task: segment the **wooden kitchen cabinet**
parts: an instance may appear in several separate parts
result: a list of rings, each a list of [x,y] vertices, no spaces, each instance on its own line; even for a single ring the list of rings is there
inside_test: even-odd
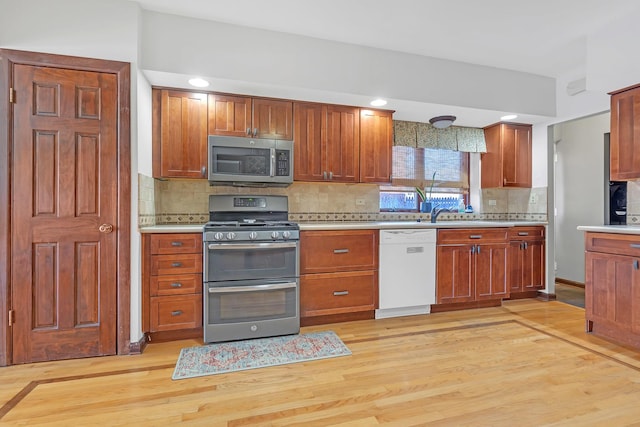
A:
[[[212,135],[234,136],[289,140],[293,139],[293,105],[291,101],[261,98],[254,98],[236,95],[209,94],[208,105],[208,132]]]
[[[610,160],[610,181],[625,181],[640,178],[640,86],[636,86],[611,93]]]
[[[614,341],[640,348],[640,236],[632,235],[586,232],[585,237],[585,310],[586,330],[595,334]]]
[[[463,308],[469,308],[483,306],[500,305],[501,299],[509,297],[507,258],[508,247],[507,228],[480,228],[478,229],[438,229],[436,252],[437,265],[436,270],[436,306],[432,306],[432,312]]]
[[[153,177],[158,178],[205,178],[207,171],[207,94],[176,90],[160,89],[152,89],[152,108]]]
[[[374,318],[378,300],[378,230],[347,230],[345,231],[301,231],[300,236],[300,309],[302,326],[342,321]]]
[[[497,123],[484,129],[487,151],[481,155],[481,188],[514,187],[523,187],[530,188],[532,184],[532,126],[525,124]]]
[[[149,339],[153,341],[202,337],[202,233],[188,233],[178,234],[168,233],[166,234],[144,234],[142,242],[143,330],[149,334]]]
[[[360,131],[359,108],[311,103],[294,103],[294,180],[305,181],[359,182],[359,161]]]
[[[360,159],[359,182],[366,183],[387,183],[391,181],[392,165],[393,127],[392,111],[362,109],[360,112]]]
[[[509,230],[509,276],[510,299],[537,297],[537,291],[545,288],[545,229],[542,225],[532,227],[515,227]]]

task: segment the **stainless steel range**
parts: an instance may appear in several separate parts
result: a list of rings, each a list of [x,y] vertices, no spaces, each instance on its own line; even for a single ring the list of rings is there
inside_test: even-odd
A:
[[[203,317],[205,342],[218,342],[298,333],[300,328],[299,305],[299,228],[297,224],[288,221],[288,201],[286,196],[254,196],[210,195],[209,202],[210,220],[204,227]]]

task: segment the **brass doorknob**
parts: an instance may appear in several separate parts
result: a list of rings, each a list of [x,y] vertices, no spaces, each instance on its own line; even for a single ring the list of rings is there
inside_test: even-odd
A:
[[[99,231],[102,233],[111,233],[113,230],[113,225],[109,224],[103,224],[99,226]]]

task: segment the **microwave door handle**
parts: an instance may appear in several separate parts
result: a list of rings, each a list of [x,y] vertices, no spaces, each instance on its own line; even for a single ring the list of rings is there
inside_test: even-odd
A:
[[[270,148],[270,177],[274,177],[275,176],[276,168],[276,152],[275,148]]]

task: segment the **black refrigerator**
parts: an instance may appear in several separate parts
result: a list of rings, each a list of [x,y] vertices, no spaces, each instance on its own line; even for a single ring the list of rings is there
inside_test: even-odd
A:
[[[604,133],[604,142],[605,174],[604,173],[605,182],[604,225],[622,225],[626,224],[627,206],[627,181],[610,181],[610,145],[610,133]]]

